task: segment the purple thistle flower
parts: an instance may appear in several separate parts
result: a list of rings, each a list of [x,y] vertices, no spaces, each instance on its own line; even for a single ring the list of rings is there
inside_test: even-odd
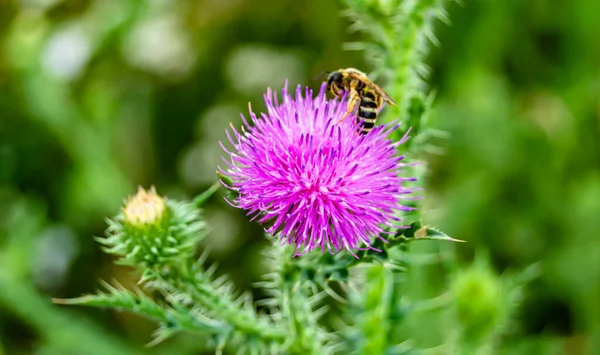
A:
[[[400,200],[416,189],[402,186],[403,182],[417,179],[400,177],[403,156],[397,156],[397,147],[409,138],[408,131],[399,142],[392,142],[388,137],[399,125],[379,125],[366,135],[359,135],[355,116],[350,116],[340,124],[336,124],[343,116],[347,108],[346,100],[326,99],[324,84],[316,98],[312,97],[312,90],[306,89],[303,97],[301,86],[297,88],[295,98],[287,93],[287,80],[282,93],[282,104],[269,88],[265,100],[268,113],[258,117],[250,110],[252,125],[241,115],[244,124],[239,132],[232,126],[233,138],[227,130],[228,137],[234,148],[231,152],[221,145],[230,158],[223,158],[228,167],[227,172],[219,167],[220,172],[232,179],[232,186],[225,185],[239,194],[233,201],[228,201],[232,206],[246,210],[259,222],[266,225],[265,232],[274,235],[279,232],[282,242],[296,245],[296,255],[318,248],[339,251],[343,249],[360,250],[363,242],[369,249],[373,238],[389,233],[385,228],[404,228],[397,225],[399,211],[413,209],[400,204]]]

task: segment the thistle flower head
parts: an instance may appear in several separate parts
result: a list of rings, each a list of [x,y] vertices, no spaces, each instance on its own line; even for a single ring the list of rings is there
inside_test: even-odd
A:
[[[409,138],[406,134],[401,141],[393,142],[387,136],[399,126],[378,126],[366,135],[358,135],[356,117],[350,116],[339,124],[347,109],[346,100],[327,100],[325,86],[321,86],[319,94],[314,98],[311,90],[298,87],[294,98],[288,92],[286,83],[281,104],[270,89],[265,96],[267,112],[258,117],[250,110],[251,125],[242,114],[243,125],[241,132],[232,127],[233,135],[227,132],[234,149],[230,151],[221,145],[228,156],[226,169],[218,169],[232,180],[225,186],[238,193],[230,204],[245,210],[266,227],[266,232],[273,235],[279,233],[282,242],[295,245],[297,255],[318,248],[332,252],[361,249],[364,242],[368,249],[372,239],[386,232],[386,227],[397,228],[399,211],[410,209],[400,204],[400,200],[413,190],[402,186],[404,181],[416,179],[399,177],[403,156],[397,156],[397,147]]]
[[[99,242],[104,245],[106,251],[121,257],[120,263],[144,268],[157,268],[175,263],[186,259],[195,252],[197,242],[204,236],[206,229],[204,222],[200,218],[200,212],[193,204],[168,200],[158,195],[153,187],[148,192],[140,187],[136,195],[128,199],[121,213],[114,218],[108,220],[107,238],[98,238]]]

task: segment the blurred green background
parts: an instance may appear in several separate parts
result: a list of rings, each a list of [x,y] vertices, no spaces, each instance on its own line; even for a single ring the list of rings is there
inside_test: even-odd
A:
[[[92,239],[103,234],[105,217],[114,215],[137,185],[157,187],[158,192],[172,198],[191,198],[213,183],[222,152],[218,143],[231,121],[237,125],[250,100],[257,111],[263,110],[262,96],[268,86],[279,90],[285,81],[319,87],[313,79],[320,71],[352,66],[369,71],[362,53],[341,51],[342,42],[363,38],[347,31],[349,23],[339,15],[344,5],[332,0],[282,1],[221,0],[217,1],[36,0],[0,1],[0,354],[83,354],[142,353],[200,353],[204,345],[193,337],[184,335],[147,350],[154,324],[131,314],[52,306],[50,297],[72,297],[96,291],[99,279],[115,280],[127,286],[134,282],[127,269],[116,267]],[[495,275],[516,274],[534,264],[541,271],[522,288],[522,300],[511,313],[509,331],[501,337],[500,353],[587,354],[600,349],[600,138],[600,2],[593,0],[476,1],[452,2],[448,8],[451,24],[435,23],[439,46],[433,47],[427,61],[432,71],[428,81],[437,96],[429,125],[449,132],[449,139],[435,142],[444,154],[425,154],[430,170],[426,188],[426,221],[469,243],[451,246],[428,242],[414,247],[416,253],[442,249],[454,262],[414,267],[407,288],[412,298],[433,297],[448,290],[452,275],[464,274],[475,254],[488,251]],[[204,213],[214,230],[202,245],[241,289],[250,287],[263,271],[259,251],[267,245],[259,226],[247,222],[244,213],[224,204],[221,192],[212,198]],[[445,340],[453,325],[434,313],[409,318],[408,330],[419,346],[434,346]]]

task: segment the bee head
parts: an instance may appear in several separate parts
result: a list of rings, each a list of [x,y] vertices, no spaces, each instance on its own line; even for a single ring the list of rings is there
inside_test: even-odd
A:
[[[328,77],[328,84],[330,85],[334,82],[340,84],[342,83],[343,76],[341,72],[340,71],[336,71],[331,73],[330,74]]]
[[[327,90],[331,91],[335,95],[339,95],[340,89],[344,87],[344,76],[341,70],[338,70],[333,72],[325,71],[319,74],[314,80],[321,78],[326,77]]]
[[[343,76],[341,72],[340,71],[337,71],[330,73],[327,80],[327,87],[331,89],[333,84],[335,83],[338,88],[343,86]]]

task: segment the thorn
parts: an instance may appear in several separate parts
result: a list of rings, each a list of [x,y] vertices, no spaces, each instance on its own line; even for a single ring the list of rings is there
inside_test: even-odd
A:
[[[69,299],[53,298],[52,297],[52,302],[56,304],[66,305],[69,304]]]

